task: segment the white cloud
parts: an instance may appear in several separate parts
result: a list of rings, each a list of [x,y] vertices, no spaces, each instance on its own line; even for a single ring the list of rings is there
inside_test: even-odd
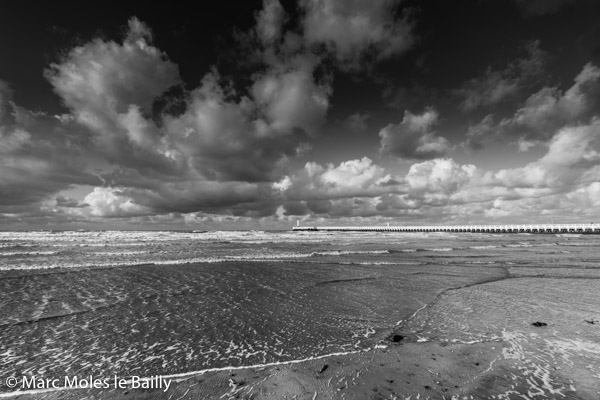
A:
[[[405,178],[411,189],[411,193],[428,192],[432,192],[444,194],[451,194],[456,192],[471,181],[474,177],[476,172],[476,167],[473,165],[459,165],[452,159],[447,158],[443,159],[436,159],[414,164],[410,167],[409,171]]]
[[[395,19],[395,11],[399,3],[399,0],[375,0],[367,1],[353,0],[349,1],[341,0],[306,0],[301,3],[306,13],[304,20],[304,37],[309,44],[325,44],[336,56],[339,61],[353,66],[358,62],[369,52],[373,52],[376,58],[381,59],[387,58],[405,51],[413,44],[412,25],[406,17]]]
[[[386,176],[384,169],[376,165],[367,156],[361,159],[352,160],[340,163],[340,165],[334,168],[332,164],[329,164],[327,169],[323,172],[321,176],[324,182],[340,187],[348,188],[357,187],[365,188],[376,183]]]
[[[275,184],[276,188],[283,191],[285,196],[288,200],[313,200],[360,196],[361,197],[373,197],[388,191],[393,191],[394,187],[388,184],[394,179],[383,168],[375,164],[367,157],[343,162],[338,165],[330,164],[323,166],[314,162],[310,162],[292,176],[287,176]]]
[[[486,171],[470,164],[462,165],[449,158],[440,158],[412,164],[406,176],[393,178],[389,172],[368,159],[351,160],[335,165],[324,166],[309,162],[300,172],[287,177],[278,184],[281,190],[286,214],[330,218],[400,218],[404,221],[417,220],[421,223],[462,222],[482,223],[492,220],[516,222],[535,222],[551,216],[571,217],[576,219],[597,217],[600,188],[600,119],[593,119],[589,124],[567,127],[560,129],[548,144],[547,152],[537,160],[522,167],[497,171]],[[431,117],[412,120],[412,128],[427,129],[431,123]],[[395,182],[391,185],[383,184],[390,181]]]
[[[96,120],[102,120],[106,114],[125,113],[130,105],[138,105],[143,112],[150,113],[153,100],[170,87],[179,82],[178,69],[176,65],[166,59],[166,55],[148,43],[150,37],[148,28],[136,18],[129,20],[129,34],[122,44],[111,41],[96,40],[71,50],[61,63],[53,64],[46,73],[56,92],[81,121],[94,127],[98,126]]]
[[[303,65],[298,68],[285,71],[270,71],[259,78],[252,87],[252,94],[258,105],[264,111],[268,122],[274,129],[287,131],[295,129],[300,129],[310,133],[315,133],[317,129],[322,123],[329,106],[329,97],[332,91],[328,84],[315,84],[311,65]]]
[[[300,55],[254,76],[256,83],[248,88],[248,96],[236,93],[221,81],[216,71],[207,74],[198,88],[188,92],[181,88],[181,102],[186,108],[176,115],[152,115],[156,99],[173,85],[179,84],[178,68],[158,49],[151,44],[151,33],[145,24],[133,17],[123,43],[97,39],[73,49],[58,63],[51,66],[45,74],[71,113],[58,117],[39,116],[12,105],[7,84],[0,83],[0,149],[5,155],[0,161],[2,172],[0,182],[1,206],[14,208],[19,204],[39,204],[50,196],[75,184],[98,185],[101,178],[106,186],[119,189],[99,188],[88,196],[89,208],[86,215],[93,217],[136,215],[147,213],[195,212],[199,210],[261,217],[276,209],[272,196],[271,182],[280,179],[289,159],[310,149],[307,133],[316,133],[328,109],[330,90],[329,84],[315,82],[313,72],[315,61],[311,57]],[[275,2],[267,2],[264,12],[256,17],[265,24],[277,24],[279,5]],[[98,169],[94,176],[86,172],[84,160]]]
[[[186,160],[187,166],[208,179],[261,181],[279,177],[281,162],[285,163],[285,159],[294,155],[306,138],[305,129],[312,129],[321,117],[313,112],[303,109],[297,110],[293,108],[295,94],[297,99],[310,94],[302,84],[296,87],[283,89],[277,94],[284,98],[280,104],[272,104],[274,109],[286,111],[271,121],[249,97],[243,97],[238,101],[232,100],[218,82],[218,77],[209,73],[203,80],[201,86],[191,93],[187,109],[182,115],[175,117],[165,116],[164,125],[173,154]],[[291,94],[284,91],[288,89],[299,90]],[[299,100],[298,107],[303,106]]]
[[[160,135],[153,121],[147,118],[152,112],[152,105],[156,98],[172,86],[180,82],[177,66],[168,60],[165,54],[150,44],[151,34],[147,26],[133,17],[129,22],[129,31],[123,43],[119,43],[97,39],[71,50],[60,63],[52,64],[50,69],[46,71],[46,76],[65,105],[69,107],[77,122],[91,130],[95,134],[96,151],[101,153],[110,161],[126,166],[135,167],[144,164],[148,167],[165,172],[179,168],[165,154],[165,146],[160,143]]]
[[[600,164],[600,119],[595,119],[588,125],[563,128],[553,137],[549,144],[547,153],[539,159],[520,168],[508,169],[501,170],[494,174],[492,180],[494,184],[506,187],[523,187],[542,188],[546,187],[561,191],[569,190],[574,185],[581,184],[584,176],[589,179],[589,172]],[[600,175],[595,178],[600,180]]]
[[[91,193],[84,197],[83,202],[89,205],[89,211],[92,216],[107,217],[128,217],[136,215],[140,215],[150,213],[149,209],[136,203],[124,193],[122,189],[116,188],[95,187]]]
[[[387,169],[367,157],[331,164],[308,163],[293,172],[291,159],[310,150],[309,139],[318,133],[329,110],[332,90],[331,79],[316,79],[319,57],[308,54],[303,38],[282,30],[286,15],[277,0],[269,0],[257,15],[254,35],[273,56],[252,76],[250,85],[237,92],[214,71],[207,74],[198,87],[188,92],[181,86],[183,110],[175,115],[151,115],[156,99],[179,80],[177,68],[152,42],[148,26],[133,18],[128,33],[122,43],[98,39],[72,50],[46,74],[71,114],[56,117],[30,112],[13,104],[8,86],[0,81],[0,213],[22,215],[37,205],[39,218],[50,218],[52,212],[81,218],[136,217],[139,221],[156,214],[192,222],[286,219],[295,214],[337,218],[420,218],[426,220],[538,216],[563,208],[592,216],[600,191],[600,121],[593,118],[600,79],[600,69],[590,64],[585,66],[570,89],[545,88],[532,95],[514,115],[497,125],[490,114],[466,134],[473,144],[502,131],[523,129],[519,143],[524,148],[540,138],[549,148],[543,157],[521,168],[485,172],[473,165],[462,165],[445,156],[451,148],[450,142],[435,131],[440,116],[432,107],[417,115],[406,110],[401,123],[388,125],[380,131],[380,153],[415,161],[404,176],[399,177],[392,159]],[[347,3],[308,1],[303,4],[307,11],[304,28],[311,44],[324,44],[346,65],[360,61],[367,54],[381,59],[400,52],[410,44],[410,26],[393,20],[391,10],[397,2]],[[491,71],[475,108],[503,101],[511,93],[517,93],[526,84],[511,73]],[[78,184],[96,186],[81,202],[56,195]],[[512,71],[534,71],[539,65],[533,53],[511,65]],[[352,129],[365,130],[368,114],[353,114],[345,123]],[[333,30],[326,32],[309,24],[310,18],[320,19]],[[85,168],[99,167],[104,186]]]
[[[418,116],[406,110],[402,122],[398,124],[390,124],[385,127],[379,132],[380,140],[380,152],[383,154],[391,154],[406,159],[426,159],[440,157],[444,155],[450,150],[451,146],[447,139],[437,135],[432,131],[432,127],[438,122],[439,114],[434,109],[430,108]]]

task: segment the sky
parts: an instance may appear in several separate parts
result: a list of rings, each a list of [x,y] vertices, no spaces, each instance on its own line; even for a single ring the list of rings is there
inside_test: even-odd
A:
[[[299,222],[304,225],[419,225],[600,222],[600,2],[592,0],[375,0],[225,1],[205,5],[200,13],[185,5],[166,6],[120,1],[116,7],[104,3],[19,1],[4,5],[0,18],[0,229],[287,229]]]

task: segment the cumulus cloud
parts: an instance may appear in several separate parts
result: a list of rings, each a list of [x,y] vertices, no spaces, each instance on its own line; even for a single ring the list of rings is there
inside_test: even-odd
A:
[[[414,38],[412,34],[412,24],[406,15],[396,20],[395,16],[399,1],[395,0],[352,1],[334,0],[305,0],[301,4],[305,11],[304,24],[304,36],[309,45],[318,45],[323,44],[331,51],[341,63],[349,65],[356,65],[367,53],[371,53],[377,59],[384,59],[401,53],[410,47],[414,42]]]
[[[331,93],[331,88],[326,82],[319,84],[315,82],[312,72],[312,66],[305,63],[298,68],[284,71],[270,71],[261,76],[254,84],[252,88],[253,97],[267,118],[267,122],[276,130],[290,131],[295,129],[299,129],[313,134],[322,123],[329,106],[329,97]]]
[[[267,0],[256,18],[253,40],[270,56],[263,59],[245,88],[234,88],[214,70],[208,72],[196,88],[188,90],[182,85],[176,65],[153,44],[150,29],[138,19],[130,20],[127,35],[121,42],[97,39],[72,49],[45,74],[70,112],[60,117],[31,112],[13,103],[8,85],[0,81],[0,219],[22,216],[38,221],[79,218],[90,220],[133,218],[141,223],[162,214],[161,221],[213,222],[288,219],[292,217],[370,219],[419,218],[423,222],[450,215],[465,219],[480,217],[505,218],[510,212],[541,216],[541,204],[548,210],[568,207],[576,211],[598,206],[600,166],[600,122],[592,117],[596,106],[600,70],[591,63],[585,66],[570,89],[545,88],[532,95],[512,117],[497,123],[490,114],[466,133],[471,147],[481,146],[488,136],[519,132],[525,146],[528,140],[544,140],[548,152],[538,160],[520,168],[486,172],[470,164],[462,165],[446,156],[452,145],[435,131],[441,117],[432,107],[417,115],[406,110],[401,123],[388,125],[379,131],[380,153],[415,162],[404,176],[393,169],[399,164],[381,165],[366,157],[330,164],[309,162],[294,172],[293,158],[310,150],[310,140],[319,133],[329,110],[332,87],[330,76],[322,73],[321,44],[346,67],[367,57],[382,59],[401,52],[411,43],[410,24],[393,18],[396,1],[338,3],[325,1],[302,2],[305,12],[302,22],[303,36],[284,31],[286,14],[277,0]],[[480,97],[472,108],[493,104],[509,97],[512,83],[517,93],[526,85],[519,77],[540,68],[537,43],[529,51],[529,56],[514,62],[504,71],[491,71]],[[350,130],[365,130],[369,115],[356,113],[342,123]],[[94,189],[80,201],[65,196],[74,185],[88,185]],[[178,111],[171,113],[159,105],[165,95],[177,97]],[[332,29],[328,32],[315,25],[319,21]]]
[[[463,165],[458,165],[454,160],[447,158],[439,158],[433,160],[412,164],[405,178],[411,189],[411,194],[427,192],[443,193],[448,195],[456,192],[462,187],[471,181],[475,175],[476,168],[473,164]]]
[[[285,178],[274,186],[280,190],[286,215],[323,215],[331,218],[344,217],[385,217],[389,218],[405,216],[418,217],[426,216],[434,210],[456,203],[464,203],[460,192],[477,184],[480,175],[474,165],[460,165],[451,159],[437,159],[413,164],[405,177],[393,176],[384,168],[375,164],[368,158],[345,161],[337,165],[329,164],[325,166],[314,163],[307,163],[304,168],[293,175]]]
[[[254,84],[238,92],[222,81],[216,70],[208,72],[198,87],[189,91],[182,88],[176,65],[161,51],[152,45],[152,31],[142,22],[132,17],[122,42],[98,39],[74,48],[46,71],[46,77],[70,113],[57,117],[29,112],[12,104],[9,86],[0,80],[0,137],[1,167],[0,190],[2,211],[24,211],[28,206],[38,207],[38,212],[53,212],[83,218],[119,217],[204,211],[247,217],[261,217],[273,214],[277,206],[274,202],[272,182],[283,177],[289,159],[310,149],[309,136],[317,133],[328,109],[331,89],[327,79],[317,82],[314,76],[314,69],[318,61],[309,55],[302,54],[267,65],[253,76]],[[257,14],[257,31],[265,43],[277,42],[282,34],[280,27],[286,15],[277,1],[267,1],[263,10]],[[80,203],[56,194],[79,183],[97,187]],[[157,106],[166,92],[178,98],[179,110],[174,114],[163,113],[168,107]],[[86,166],[96,169],[93,174],[86,171]],[[178,91],[169,90],[178,85]]]
[[[441,136],[437,136],[432,129],[438,121],[439,115],[434,109],[430,108],[425,110],[421,115],[413,114],[409,111],[405,111],[403,121],[397,124],[390,124],[385,127],[379,132],[380,140],[380,153],[395,155],[401,158],[417,160],[434,158],[442,156],[450,150],[451,146],[448,140]]]
[[[94,133],[94,140],[98,151],[111,162],[133,167],[141,166],[165,172],[178,169],[167,153],[167,146],[153,120],[148,118],[152,112],[152,106],[156,98],[172,86],[180,82],[177,66],[167,59],[166,55],[151,44],[151,32],[147,26],[133,17],[129,22],[129,29],[126,37],[122,43],[97,39],[71,50],[60,63],[53,64],[46,72],[46,76],[63,102],[70,110],[76,121]]]
[[[203,79],[201,86],[192,92],[186,111],[178,116],[165,116],[164,128],[167,133],[173,158],[186,160],[186,165],[210,180],[232,180],[263,181],[276,178],[286,158],[294,156],[306,139],[309,132],[313,133],[320,122],[327,107],[327,99],[321,97],[321,87],[315,85],[306,73],[302,73],[273,77],[271,81],[259,81],[263,90],[256,94],[263,101],[259,102],[245,96],[235,101],[219,83],[218,78],[213,72]]]
[[[147,214],[150,210],[134,203],[127,195],[123,194],[121,190],[117,188],[113,188],[95,187],[93,191],[84,198],[84,202],[88,205],[90,214],[94,216],[105,217],[120,217]]]
[[[54,119],[56,126],[68,125],[60,140],[78,143],[81,155],[95,157],[103,169],[98,173],[106,187],[96,188],[84,201],[88,208],[79,213],[97,217],[121,217],[147,213],[194,212],[201,209],[240,215],[265,215],[273,211],[274,205],[270,197],[271,181],[281,178],[288,159],[308,150],[307,136],[316,134],[329,106],[330,87],[327,81],[316,83],[313,72],[316,62],[303,55],[271,65],[254,76],[254,84],[247,88],[247,94],[237,92],[222,82],[216,69],[208,73],[196,89],[183,93],[178,102],[183,106],[176,115],[156,114],[156,101],[170,88],[180,83],[177,66],[162,52],[151,44],[152,36],[148,26],[132,17],[123,43],[97,39],[73,49],[59,62],[46,71],[46,76],[63,102],[70,110],[70,114]],[[266,1],[264,9],[257,15],[257,27],[265,42],[277,40],[281,32],[277,30],[284,17],[279,3]],[[0,144],[0,148],[13,153],[30,140],[30,131],[13,129]],[[2,119],[11,118],[13,113],[7,112],[6,90],[2,89]],[[69,180],[71,184],[81,183],[98,184],[98,177],[92,181],[87,177]],[[41,191],[37,200],[66,187],[64,185]],[[76,163],[71,157],[55,157],[65,163]],[[49,169],[44,166],[32,164],[32,168]],[[80,175],[83,169],[78,163],[75,168]]]
[[[324,166],[314,162],[309,162],[300,170],[293,175],[285,177],[273,186],[283,192],[287,200],[316,200],[358,196],[363,197],[371,197],[394,189],[390,187],[391,176],[385,169],[377,165],[368,157],[343,162],[338,165],[328,164]]]
[[[438,158],[412,164],[405,176],[391,176],[389,172],[368,159],[352,160],[335,165],[306,164],[302,170],[281,180],[276,187],[281,193],[286,215],[338,218],[401,218],[405,221],[417,218],[421,224],[428,220],[439,223],[440,219],[480,223],[484,220],[493,220],[518,222],[539,220],[545,216],[563,213],[565,209],[576,210],[577,215],[593,217],[598,203],[600,168],[600,120],[596,118],[589,123],[564,128],[558,131],[550,141],[545,154],[537,160],[522,167],[495,171],[486,171],[471,164],[460,164],[449,158]]]
[[[470,111],[478,108],[491,106],[512,98],[538,78],[542,73],[547,56],[545,52],[541,50],[539,41],[529,41],[523,47],[527,56],[515,60],[510,63],[502,70],[495,70],[489,67],[483,75],[472,79],[464,83],[461,88],[454,91],[457,96],[462,99],[461,108],[466,111]]]
[[[52,64],[46,74],[55,91],[82,122],[95,126],[93,119],[100,117],[102,113],[125,113],[131,105],[137,105],[143,112],[150,113],[153,100],[171,86],[179,82],[178,67],[168,60],[165,54],[150,44],[151,34],[147,26],[133,17],[129,22],[129,30],[123,44],[99,39],[72,49],[60,63]]]
[[[563,128],[553,137],[549,144],[547,153],[539,159],[520,168],[501,170],[493,175],[493,181],[497,184],[506,187],[526,187],[541,188],[546,187],[564,190],[585,180],[584,177],[588,177],[595,181],[599,178],[600,169],[600,120],[596,118],[590,124]]]

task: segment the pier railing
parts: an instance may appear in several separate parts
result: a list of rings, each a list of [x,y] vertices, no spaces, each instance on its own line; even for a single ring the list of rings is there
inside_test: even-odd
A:
[[[519,225],[459,225],[437,226],[297,226],[292,229],[295,231],[329,231],[374,232],[433,232],[498,233],[559,233],[600,234],[600,224],[595,224],[541,224]]]

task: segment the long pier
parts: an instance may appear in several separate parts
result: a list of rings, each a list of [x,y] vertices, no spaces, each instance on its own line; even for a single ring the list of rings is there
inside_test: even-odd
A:
[[[531,224],[529,225],[459,225],[437,226],[335,226],[297,226],[293,227],[293,231],[336,231],[359,232],[438,232],[469,233],[535,233],[558,234],[563,233],[586,234],[600,234],[600,224]]]

